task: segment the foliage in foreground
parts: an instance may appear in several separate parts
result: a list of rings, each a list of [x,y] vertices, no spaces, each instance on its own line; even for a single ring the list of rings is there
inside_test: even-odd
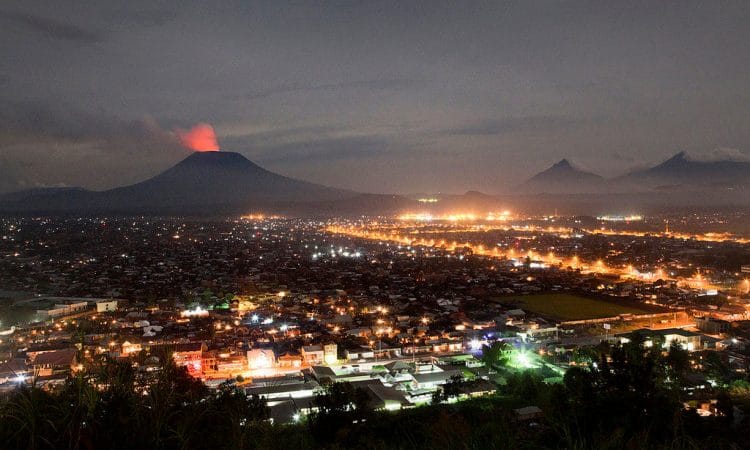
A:
[[[395,413],[367,411],[367,398],[347,384],[329,386],[330,395],[316,399],[320,412],[295,425],[271,425],[265,403],[228,385],[213,393],[172,364],[145,375],[125,363],[108,362],[98,372],[70,379],[60,390],[50,393],[34,387],[18,389],[0,402],[0,448],[14,449],[104,449],[111,448],[198,449],[334,448],[473,449],[560,448],[578,449],[621,448],[731,448],[747,430],[747,425],[733,426],[731,399],[719,391],[719,408],[724,417],[701,418],[693,411],[684,410],[682,383],[687,368],[685,355],[676,347],[665,353],[636,343],[598,349],[589,367],[569,369],[562,384],[545,384],[539,374],[529,370],[512,375],[498,396],[445,404],[438,404]],[[512,409],[535,404],[543,409],[545,417],[535,422],[517,422]]]

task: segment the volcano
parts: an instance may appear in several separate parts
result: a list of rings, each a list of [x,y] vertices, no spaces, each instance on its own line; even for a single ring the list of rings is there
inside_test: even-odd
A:
[[[152,178],[136,184],[111,190],[106,192],[109,201],[122,206],[157,208],[162,207],[229,205],[247,205],[276,202],[315,202],[339,200],[355,196],[356,193],[298,180],[279,175],[262,168],[238,153],[219,151],[196,152],[171,168]]]
[[[245,212],[255,208],[268,208],[280,205],[327,203],[354,200],[359,194],[355,192],[330,187],[286,177],[269,171],[252,162],[239,153],[220,151],[194,152],[169,169],[147,180],[131,185],[104,191],[91,191],[80,189],[39,189],[9,194],[0,198],[0,210],[19,212],[63,212],[86,213],[99,212],[153,214],[198,214],[206,212]]]

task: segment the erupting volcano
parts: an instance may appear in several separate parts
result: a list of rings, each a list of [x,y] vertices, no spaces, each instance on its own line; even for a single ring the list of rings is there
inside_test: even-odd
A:
[[[213,139],[187,139],[195,151],[176,165],[149,179],[135,184],[97,192],[82,190],[56,190],[26,191],[6,200],[0,197],[0,211],[9,209],[40,210],[113,211],[124,213],[175,214],[237,213],[260,208],[264,209],[309,203],[317,205],[310,210],[319,211],[321,202],[333,202],[354,198],[358,193],[333,188],[290,178],[268,171],[235,152],[219,151],[209,126],[202,126],[211,133],[195,133],[197,137],[208,136]]]
[[[176,132],[183,146],[195,152],[215,152],[220,150],[213,128],[209,124],[203,123],[197,124],[189,130],[178,129]]]

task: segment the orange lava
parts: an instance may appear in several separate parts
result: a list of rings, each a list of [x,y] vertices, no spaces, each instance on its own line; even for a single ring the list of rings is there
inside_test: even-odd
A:
[[[182,145],[191,150],[198,152],[204,152],[219,151],[219,146],[213,129],[210,124],[202,123],[197,124],[189,130],[185,130],[179,129],[176,131]]]

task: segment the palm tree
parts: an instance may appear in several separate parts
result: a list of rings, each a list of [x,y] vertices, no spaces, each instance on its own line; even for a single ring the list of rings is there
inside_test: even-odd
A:
[[[11,447],[23,448],[31,450],[46,448],[55,448],[56,418],[53,398],[46,392],[32,385],[31,387],[22,387],[13,393],[0,412],[0,421],[3,431],[4,445]]]

